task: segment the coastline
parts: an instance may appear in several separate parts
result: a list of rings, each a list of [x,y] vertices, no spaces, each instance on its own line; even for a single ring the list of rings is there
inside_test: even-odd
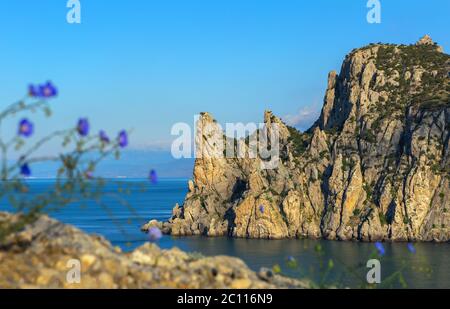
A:
[[[9,235],[0,244],[0,288],[92,288],[96,289],[113,288],[221,288],[244,289],[299,288],[308,288],[308,282],[282,277],[267,269],[263,269],[256,273],[250,270],[245,263],[238,259],[224,256],[212,257],[201,257],[186,253],[176,248],[162,251],[157,245],[148,243],[129,253],[124,253],[117,247],[113,247],[105,238],[88,235],[76,228],[61,223],[46,216],[42,216],[33,223],[26,226],[23,230]],[[20,220],[18,216],[0,212],[0,224],[7,224]],[[73,265],[77,265],[77,260],[82,270],[79,280],[71,281],[69,275]]]
[[[315,268],[319,267],[315,249],[316,245],[321,245],[324,251],[324,259],[335,259],[335,268],[329,278],[339,280],[340,274],[345,272],[347,267],[365,264],[367,258],[373,254],[375,247],[372,243],[349,241],[337,241],[298,239],[285,239],[279,240],[192,236],[187,237],[171,236],[163,236],[157,244],[161,250],[169,250],[174,247],[178,247],[183,251],[196,256],[212,257],[225,255],[239,258],[245,262],[252,271],[257,272],[262,268],[270,269],[276,265],[280,265],[283,275],[293,278],[300,278],[300,274],[286,265],[287,258],[293,257],[305,269]],[[150,185],[147,180],[141,180],[152,189],[146,192],[135,191],[132,195],[125,197],[137,213],[141,219],[136,217],[118,203],[112,200],[107,201],[110,209],[114,215],[114,219],[93,204],[88,204],[86,209],[79,204],[70,205],[51,215],[60,221],[71,224],[90,234],[101,235],[110,241],[114,247],[120,247],[122,252],[129,253],[148,243],[148,236],[139,231],[139,222],[149,216],[165,220],[171,215],[171,209],[170,204],[175,200],[182,200],[186,192],[186,181],[161,181],[156,185]],[[425,243],[416,243],[417,254],[413,255],[407,250],[407,243],[384,243],[387,259],[383,260],[383,269],[387,272],[396,271],[397,261],[408,260],[410,265],[417,267],[423,267],[422,262],[426,261],[426,265],[433,271],[431,275],[407,273],[406,279],[410,287],[417,288],[442,288],[448,286],[448,277],[443,275],[450,271],[445,262],[450,257],[448,248],[449,244]],[[30,194],[44,190],[52,183],[44,182],[41,187],[38,181],[30,185]],[[346,286],[357,287],[357,279],[347,275]],[[114,191],[115,186],[106,186],[107,191]],[[316,280],[320,280],[315,272],[310,276]],[[360,274],[361,278],[366,276],[363,268]],[[114,222],[120,223],[121,230]]]

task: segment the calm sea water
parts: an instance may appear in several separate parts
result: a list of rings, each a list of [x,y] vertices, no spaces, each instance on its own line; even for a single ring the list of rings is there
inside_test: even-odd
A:
[[[327,264],[332,258],[334,266],[326,276],[327,281],[341,281],[350,286],[357,287],[366,276],[367,269],[365,265],[370,256],[374,251],[374,245],[369,243],[327,241],[323,240],[264,240],[232,239],[225,237],[214,238],[200,237],[178,237],[164,236],[159,242],[159,246],[163,248],[177,247],[188,252],[196,252],[205,255],[228,255],[242,258],[253,270],[258,270],[262,267],[272,267],[278,263],[284,274],[293,277],[307,275],[319,280],[325,276],[319,272],[321,262]],[[172,208],[177,202],[181,204],[187,191],[187,180],[181,179],[160,180],[158,184],[151,184],[145,180],[123,180],[120,187],[130,187],[130,194],[118,193],[118,186],[112,182],[105,187],[105,196],[103,200],[106,209],[93,201],[87,201],[83,203],[74,203],[50,215],[66,223],[74,225],[86,232],[100,234],[127,252],[147,242],[146,234],[140,232],[140,226],[150,219],[165,220],[170,217]],[[450,288],[450,244],[415,243],[416,253],[412,254],[404,243],[385,244],[386,254],[382,261],[382,280],[407,265],[403,272],[408,287],[417,288]],[[50,180],[29,180],[30,196],[48,190],[54,183]],[[293,269],[285,265],[289,256],[294,257],[300,267]],[[11,210],[11,206],[5,201],[0,201],[0,210]],[[133,212],[121,203],[117,196],[126,200],[133,209]],[[322,248],[322,258],[320,258],[315,249],[319,244]],[[428,267],[432,272],[425,272]],[[393,286],[400,287],[399,283]]]

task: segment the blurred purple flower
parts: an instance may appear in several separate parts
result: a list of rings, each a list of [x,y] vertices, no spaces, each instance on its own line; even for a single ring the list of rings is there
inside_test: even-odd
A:
[[[118,139],[118,143],[121,148],[123,148],[127,146],[128,144],[128,136],[126,131],[124,130],[120,132],[119,131]]]
[[[148,231],[149,240],[152,242],[155,242],[162,238],[162,233],[160,229],[156,227],[151,227]]]
[[[33,133],[33,123],[28,120],[29,119],[23,118],[19,123],[19,125],[18,134],[25,137],[30,137]]]
[[[413,244],[412,243],[408,243],[407,246],[408,250],[412,253],[415,254],[416,252],[416,250]]]
[[[265,210],[263,205],[260,205],[259,207],[259,211],[263,214]]]
[[[156,184],[158,182],[158,178],[157,173],[155,170],[151,170],[149,174],[149,179],[152,184]]]
[[[27,177],[31,176],[31,170],[28,164],[27,163],[23,163],[25,164],[21,165],[20,170],[20,174],[23,176]]]
[[[84,174],[87,179],[93,179],[94,177],[92,171],[88,170],[87,172],[86,170]]]
[[[375,246],[377,250],[379,255],[382,256],[385,254],[385,249],[382,243],[381,242],[377,242],[376,241]]]
[[[100,140],[104,143],[109,143],[110,141],[109,137],[108,136],[105,131],[101,130],[99,133]]]
[[[31,97],[38,97],[39,95],[39,87],[34,85],[30,84],[28,88],[28,95]]]
[[[49,80],[47,83],[39,86],[39,96],[43,98],[48,98],[55,97],[57,94],[58,93],[56,88]]]
[[[58,92],[56,87],[49,81],[47,83],[40,85],[29,85],[28,92],[28,94],[30,97],[47,99],[50,98],[57,96]]]
[[[87,118],[80,118],[77,125],[77,132],[82,136],[87,136],[89,133],[89,122]]]

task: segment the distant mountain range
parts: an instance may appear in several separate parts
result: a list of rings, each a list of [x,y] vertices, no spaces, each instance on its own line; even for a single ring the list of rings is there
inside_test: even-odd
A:
[[[115,160],[113,156],[106,159],[100,163],[94,175],[109,178],[143,178],[148,177],[150,170],[154,169],[157,173],[159,178],[190,178],[193,170],[194,159],[174,159],[169,151],[157,150],[126,150],[122,152],[119,160]],[[32,166],[33,174],[33,178],[54,178],[58,165],[52,162],[38,163]]]

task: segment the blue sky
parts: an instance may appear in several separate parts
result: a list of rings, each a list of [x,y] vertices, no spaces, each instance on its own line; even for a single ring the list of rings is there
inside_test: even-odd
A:
[[[339,69],[344,56],[352,49],[373,42],[412,43],[428,32],[446,51],[450,50],[449,32],[450,28],[450,1],[382,0],[382,24],[367,24],[367,0],[328,1],[270,0],[135,0],[131,1],[81,0],[82,24],[76,25],[66,23],[66,0],[13,0],[0,2],[0,101],[2,106],[22,96],[28,83],[51,79],[59,88],[61,96],[53,103],[55,116],[43,124],[42,131],[70,126],[81,116],[88,116],[95,130],[104,128],[111,133],[123,128],[133,128],[131,148],[150,148],[171,143],[170,128],[176,122],[193,122],[193,116],[200,111],[209,111],[221,122],[261,122],[264,109],[272,109],[278,116],[297,115],[301,110],[305,116],[298,125],[303,128],[310,124],[321,106],[328,71]]]

